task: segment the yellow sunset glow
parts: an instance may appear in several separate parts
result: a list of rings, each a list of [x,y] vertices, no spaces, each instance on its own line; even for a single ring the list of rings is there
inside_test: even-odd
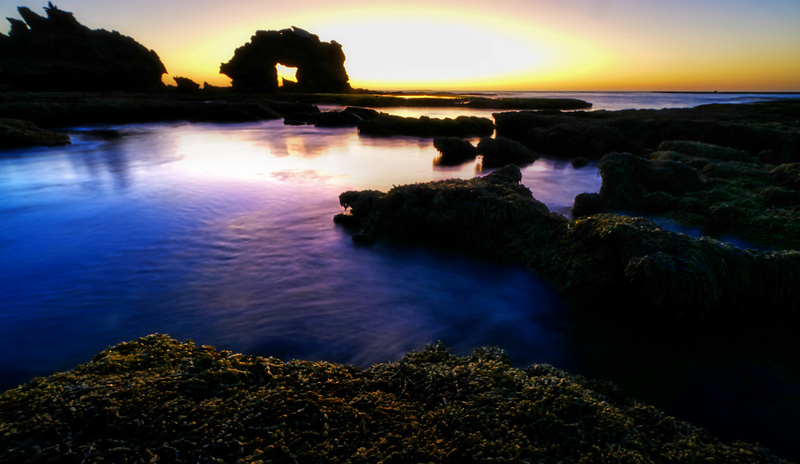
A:
[[[295,25],[319,36],[321,40],[340,42],[347,58],[345,65],[352,87],[379,90],[641,90],[800,91],[800,2],[769,0],[761,2],[643,2],[636,0],[579,0],[568,2],[545,0],[502,0],[491,4],[476,0],[409,0],[405,2],[342,0],[334,3],[317,0],[299,0],[277,4],[255,0],[222,3],[198,2],[188,7],[184,2],[147,0],[133,3],[70,0],[57,6],[74,12],[77,19],[89,27],[120,31],[159,53],[169,73],[163,82],[174,85],[173,76],[182,76],[219,86],[231,85],[229,77],[219,74],[219,64],[230,60],[236,48],[246,44],[257,30],[281,30]],[[41,12],[40,0],[20,0],[19,4]]]

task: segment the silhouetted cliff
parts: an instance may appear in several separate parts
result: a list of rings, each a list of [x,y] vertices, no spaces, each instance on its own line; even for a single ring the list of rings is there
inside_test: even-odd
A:
[[[47,16],[42,17],[25,7],[19,7],[18,11],[23,20],[8,18],[12,28],[8,35],[0,34],[0,89],[38,91],[105,91],[109,90],[136,91],[150,90],[163,87],[161,76],[167,71],[155,51],[149,50],[131,38],[114,31],[110,32],[102,29],[92,30],[79,23],[70,12],[62,11],[51,3],[45,8]]]

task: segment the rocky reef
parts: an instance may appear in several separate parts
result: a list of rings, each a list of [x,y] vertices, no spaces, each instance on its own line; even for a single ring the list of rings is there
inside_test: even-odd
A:
[[[498,135],[517,140],[540,153],[571,158],[579,156],[596,159],[610,152],[621,151],[639,154],[654,149],[664,140],[687,140],[729,147],[745,151],[765,163],[777,164],[800,161],[800,136],[797,131],[797,115],[800,111],[800,100],[785,99],[744,105],[721,104],[679,109],[570,112],[547,114],[529,111],[494,113]]]
[[[383,240],[426,244],[525,264],[551,282],[582,311],[607,313],[611,317],[658,324],[735,318],[741,320],[772,319],[796,322],[800,317],[800,289],[796,284],[796,276],[800,275],[800,251],[771,252],[743,249],[707,238],[698,239],[662,229],[650,220],[610,214],[590,216],[573,221],[551,212],[522,185],[520,168],[508,166],[486,176],[465,180],[451,180],[399,186],[386,193],[371,191],[350,191],[340,194],[340,202],[346,211],[334,219],[354,229],[353,240],[362,243]]]
[[[251,38],[250,42],[236,49],[231,60],[220,65],[220,73],[230,76],[234,90],[246,92],[273,93],[278,91],[279,85],[276,65],[280,64],[289,67],[297,68],[296,82],[287,81],[283,82],[285,88],[293,91],[317,93],[333,93],[350,91],[349,78],[344,67],[345,56],[341,45],[335,41],[321,42],[318,36],[296,27],[282,30],[258,31]]]
[[[153,335],[109,348],[71,371],[54,374],[0,394],[0,461],[5,463],[100,462],[446,462],[673,462],[786,463],[758,445],[723,442],[699,428],[670,416],[651,406],[623,397],[613,384],[576,377],[544,364],[513,369],[502,351],[490,348],[477,349],[469,356],[457,357],[441,344],[431,344],[423,351],[410,353],[397,362],[378,364],[366,369],[323,362],[289,361],[244,355],[187,342],[180,343],[164,335]]]
[[[9,18],[11,29],[8,35],[0,34],[0,90],[55,91],[147,91],[163,88],[162,75],[167,71],[155,51],[149,50],[134,40],[115,31],[91,30],[77,21],[72,13],[60,10],[50,2],[45,8],[46,18],[38,15],[26,7],[19,7],[18,11],[23,20]]]
[[[71,144],[69,136],[40,128],[31,122],[13,119],[0,119],[0,149],[6,149],[33,146],[54,146]]]
[[[762,247],[800,250],[800,190],[796,182],[799,162],[776,165],[766,164],[757,157],[742,150],[690,141],[664,141],[654,152],[639,156],[628,153],[610,153],[601,158],[600,169],[603,181],[600,193],[602,207],[589,212],[603,210],[626,211],[630,213],[662,216],[684,223],[700,227],[705,234],[713,236],[735,236]]]

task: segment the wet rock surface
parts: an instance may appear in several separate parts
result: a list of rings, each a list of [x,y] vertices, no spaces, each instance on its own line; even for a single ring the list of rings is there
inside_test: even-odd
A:
[[[134,40],[115,31],[111,32],[102,29],[92,30],[80,24],[71,13],[59,9],[51,3],[45,9],[46,17],[42,17],[25,7],[17,8],[24,21],[10,18],[11,29],[8,35],[0,34],[0,90],[53,91],[150,91],[164,87],[161,79],[166,70],[155,51],[149,50]]]
[[[703,430],[620,394],[613,384],[573,376],[547,365],[536,364],[521,369],[511,367],[502,351],[485,347],[463,357],[452,356],[444,345],[430,345],[423,351],[410,353],[398,362],[378,364],[366,369],[322,362],[290,361],[244,355],[187,342],[180,343],[164,335],[153,335],[109,348],[74,370],[45,377],[0,394],[0,460],[9,463],[48,462],[461,462],[687,462],[774,463],[785,462],[757,445],[720,441]]]
[[[330,93],[346,92],[350,90],[349,78],[344,67],[345,56],[341,45],[335,41],[327,42],[320,41],[319,37],[299,28],[293,27],[285,30],[257,31],[251,38],[250,42],[236,49],[231,60],[220,65],[220,73],[231,77],[232,86],[236,91],[270,93],[278,92],[279,86],[276,65],[280,64],[289,67],[297,68],[296,83],[284,82],[292,91]]]

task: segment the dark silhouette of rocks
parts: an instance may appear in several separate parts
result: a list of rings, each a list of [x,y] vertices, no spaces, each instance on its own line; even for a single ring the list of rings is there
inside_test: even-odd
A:
[[[454,166],[469,162],[474,161],[478,154],[478,149],[469,142],[471,141],[458,137],[434,137],[433,142],[434,147],[439,151],[440,155],[434,161],[434,165],[441,166]]]
[[[482,166],[487,169],[501,167],[510,164],[514,164],[521,167],[531,164],[538,158],[538,155],[521,143],[507,138],[498,136],[497,138],[484,137],[479,142],[477,148],[479,154],[483,156]]]
[[[449,118],[434,118],[423,116],[416,118],[391,115],[382,113],[378,116],[364,121],[358,125],[359,133],[363,135],[387,137],[397,135],[423,137],[448,136],[461,137],[488,136],[494,132],[494,125],[490,119],[472,116],[459,116],[455,119]]]
[[[149,50],[131,38],[114,31],[110,32],[102,29],[92,30],[80,24],[71,13],[61,10],[51,3],[45,8],[47,16],[42,17],[25,7],[17,8],[24,21],[10,18],[11,28],[8,36],[0,34],[0,88],[8,90],[43,91],[145,91],[163,88],[161,77],[167,71],[155,51]]]
[[[529,111],[494,113],[498,135],[517,140],[540,153],[571,158],[579,156],[597,160],[608,152],[621,151],[636,153],[652,150],[665,140],[688,140],[729,147],[744,151],[764,162],[778,164],[800,160],[800,138],[796,131],[796,118],[800,100],[788,100],[757,103],[752,105],[706,105],[694,108],[577,112],[549,114]]]
[[[346,92],[350,90],[349,78],[344,67],[345,56],[341,45],[335,41],[321,42],[318,36],[296,27],[277,31],[257,31],[251,38],[250,42],[236,49],[233,56],[229,62],[221,64],[219,72],[232,78],[232,87],[236,90],[246,92],[272,93],[279,91],[279,86],[276,65],[280,64],[289,67],[297,68],[296,76],[297,82],[284,81],[286,87],[299,92]]]
[[[200,89],[200,84],[194,81],[189,78],[177,76],[173,78],[176,84],[177,91],[187,93],[197,93]]]
[[[43,129],[30,122],[16,119],[0,119],[0,149],[18,148],[32,146],[56,146],[71,144],[69,136]]]

